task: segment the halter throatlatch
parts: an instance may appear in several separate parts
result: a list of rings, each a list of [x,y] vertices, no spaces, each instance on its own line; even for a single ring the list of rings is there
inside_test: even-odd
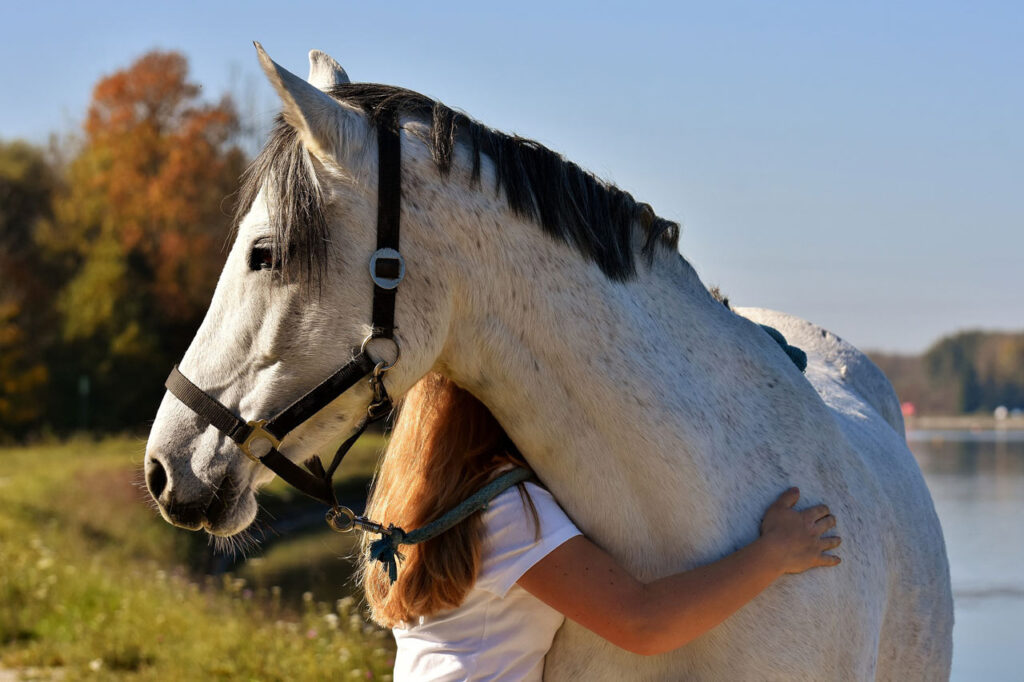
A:
[[[338,506],[331,478],[347,452],[370,424],[383,418],[392,411],[393,405],[384,385],[384,374],[399,361],[400,348],[394,338],[396,288],[405,275],[405,263],[399,251],[401,195],[401,150],[396,111],[388,109],[379,113],[376,124],[379,158],[377,248],[370,258],[370,277],[374,285],[371,318],[371,332],[353,352],[352,360],[272,418],[245,421],[192,382],[175,365],[165,383],[166,388],[185,405],[233,441],[247,457],[269,468],[286,482],[305,494],[330,506],[327,522],[336,529],[335,521],[353,513]],[[368,375],[373,397],[355,431],[338,449],[327,469],[316,455],[305,463],[305,470],[280,454],[281,443],[287,435]],[[393,363],[374,362],[367,350],[369,342],[376,339],[386,339],[394,345],[396,354]]]

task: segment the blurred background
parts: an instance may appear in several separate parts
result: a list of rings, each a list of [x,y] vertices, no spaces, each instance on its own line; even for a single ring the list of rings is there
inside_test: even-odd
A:
[[[1020,679],[1024,655],[1014,641],[1024,629],[1024,555],[1013,520],[1024,514],[1024,206],[1019,199],[1024,170],[1023,9],[1018,3],[587,3],[583,2],[388,6],[304,3],[4,3],[0,45],[0,366],[0,680],[20,676],[273,679],[388,674],[389,639],[363,623],[351,598],[349,542],[324,530],[318,513],[276,485],[268,489],[254,542],[217,554],[204,537],[168,527],[146,503],[139,474],[144,442],[169,367],[180,357],[202,319],[224,258],[238,176],[260,147],[279,105],[255,60],[254,38],[283,66],[305,76],[309,48],[322,49],[338,59],[354,80],[390,83],[424,92],[498,129],[537,139],[682,223],[681,250],[709,285],[719,285],[735,305],[779,308],[821,324],[867,351],[893,381],[907,416],[908,439],[926,474],[947,534],[957,606],[954,679]],[[384,437],[372,433],[357,451],[342,493],[358,507]]]

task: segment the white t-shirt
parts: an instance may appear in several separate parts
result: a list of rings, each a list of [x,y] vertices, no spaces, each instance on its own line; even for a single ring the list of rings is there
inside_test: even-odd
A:
[[[556,631],[565,617],[517,585],[516,581],[538,561],[569,539],[581,534],[547,490],[528,482],[526,488],[536,508],[540,523],[540,540],[536,536],[532,516],[522,500],[518,487],[513,487],[496,496],[483,513],[484,535],[479,576],[462,604],[453,610],[425,618],[407,629],[393,628],[397,649],[394,670],[394,681],[541,680],[544,659]]]

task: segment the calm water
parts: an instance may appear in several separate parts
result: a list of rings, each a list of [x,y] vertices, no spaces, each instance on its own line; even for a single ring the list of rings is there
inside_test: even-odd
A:
[[[1002,680],[1024,681],[1024,467],[1024,431],[1006,432],[917,431],[907,434],[910,445],[923,470],[943,526],[950,561],[955,604],[953,681]]]

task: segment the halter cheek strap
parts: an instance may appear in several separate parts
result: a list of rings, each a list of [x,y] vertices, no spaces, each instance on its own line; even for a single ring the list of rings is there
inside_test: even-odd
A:
[[[271,469],[285,481],[303,493],[332,507],[338,507],[331,480],[342,459],[368,425],[385,417],[394,408],[383,382],[384,373],[398,362],[400,348],[394,338],[396,290],[405,273],[405,263],[399,251],[401,192],[401,147],[396,113],[389,109],[378,113],[376,125],[379,153],[377,249],[370,258],[370,277],[374,285],[371,318],[371,333],[354,352],[351,360],[289,406],[271,418],[245,421],[183,375],[175,365],[165,383],[167,389],[201,418],[232,440],[247,457]],[[355,432],[339,447],[326,470],[318,455],[305,462],[305,469],[293,463],[280,452],[281,441],[291,432],[368,375],[373,397]],[[395,345],[396,357],[394,363],[374,362],[367,351],[368,341],[385,338]],[[267,441],[269,447],[263,455],[255,453],[252,445],[261,440]]]

